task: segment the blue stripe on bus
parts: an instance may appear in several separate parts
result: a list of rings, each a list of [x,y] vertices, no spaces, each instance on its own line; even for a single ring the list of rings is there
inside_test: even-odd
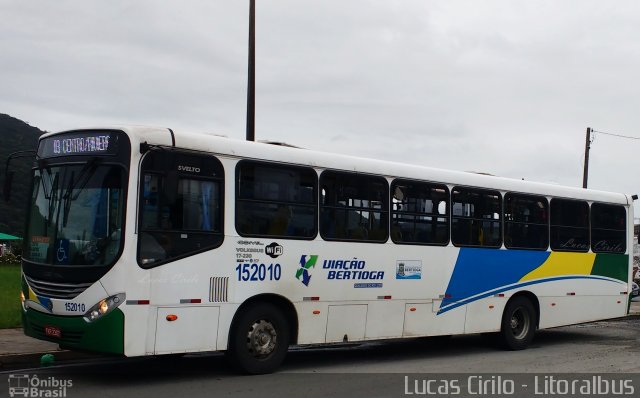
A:
[[[446,291],[442,306],[446,306],[459,300],[464,299],[507,285],[515,284],[526,275],[544,263],[551,253],[544,251],[515,250],[511,251],[490,249],[472,248],[460,248],[455,267]]]
[[[563,276],[530,281],[502,287],[488,291],[482,293],[462,300],[453,302],[445,305],[444,300],[437,314],[438,315],[449,311],[456,308],[487,297],[506,291],[531,285],[561,280],[576,279],[583,279],[602,280],[620,284],[624,284],[624,282],[610,278],[595,276],[575,275],[577,276]]]

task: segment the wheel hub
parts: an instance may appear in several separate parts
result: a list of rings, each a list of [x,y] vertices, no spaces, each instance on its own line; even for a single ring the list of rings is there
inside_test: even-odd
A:
[[[273,325],[269,322],[265,320],[259,320],[250,327],[247,337],[247,345],[250,352],[256,357],[264,357],[269,355],[275,351],[277,340],[277,334]]]
[[[510,320],[510,324],[511,330],[513,334],[516,339],[521,339],[525,337],[529,328],[529,324],[530,320],[527,312],[520,308],[518,308],[513,312]]]

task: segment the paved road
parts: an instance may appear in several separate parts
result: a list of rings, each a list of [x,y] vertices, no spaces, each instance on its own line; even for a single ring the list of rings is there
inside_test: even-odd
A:
[[[484,380],[494,382],[501,373],[528,373],[528,376],[513,375],[508,377],[532,377],[531,373],[607,373],[617,377],[625,377],[634,372],[635,394],[640,390],[640,317],[574,326],[539,332],[531,348],[525,351],[511,352],[497,350],[487,336],[461,336],[448,339],[421,339],[369,344],[329,349],[299,349],[291,352],[279,373],[261,376],[238,376],[227,370],[223,355],[194,355],[181,358],[156,358],[117,360],[104,360],[71,363],[42,370],[17,369],[0,376],[0,397],[7,388],[8,373],[36,375],[39,380],[69,381],[73,384],[65,390],[67,397],[83,397],[87,396],[153,398],[168,396],[187,397],[282,397],[403,396],[413,388],[412,382],[435,378],[442,379],[458,378],[464,385],[470,375],[483,375]]]

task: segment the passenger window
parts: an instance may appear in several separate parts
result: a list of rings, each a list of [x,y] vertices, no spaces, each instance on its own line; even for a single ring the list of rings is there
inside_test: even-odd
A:
[[[389,191],[387,180],[382,177],[364,175],[353,173],[330,171],[324,171],[320,177],[321,194],[320,213],[320,228],[321,236],[327,240],[334,240],[384,242],[388,241]]]
[[[216,158],[209,156],[194,155],[165,150],[159,150],[147,153],[142,164],[142,173],[138,252],[138,263],[145,267],[151,267],[219,246],[223,239],[223,167]]]
[[[551,215],[550,219],[551,245],[552,250],[558,251],[587,252],[589,249],[589,206],[587,202],[583,201],[564,199],[557,199],[553,198],[550,205],[551,211]]]
[[[626,253],[626,211],[624,206],[595,203],[591,205],[591,247],[594,252],[603,253]]]
[[[317,202],[317,175],[314,169],[303,167],[280,165],[261,162],[241,161],[236,168],[237,181],[236,208],[236,229],[241,236],[259,236],[279,237],[293,239],[312,239],[316,236]]]
[[[392,206],[392,224],[390,229],[391,239],[396,243],[422,244],[429,245],[446,245],[449,241],[449,216],[448,212],[449,194],[446,185],[404,180],[394,180],[391,189],[392,196],[391,200]]]
[[[501,247],[501,197],[499,191],[494,191],[472,188],[455,187],[452,191],[451,197],[452,205],[452,241],[455,246],[493,247]]]
[[[504,242],[506,247],[512,249],[533,249],[546,250],[549,244],[548,203],[546,197],[511,193],[506,193],[504,203]]]

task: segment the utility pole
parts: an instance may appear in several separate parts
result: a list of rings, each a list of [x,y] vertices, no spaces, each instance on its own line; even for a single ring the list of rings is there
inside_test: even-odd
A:
[[[588,176],[589,159],[589,155],[591,140],[591,131],[592,131],[590,127],[588,127],[586,131],[586,135],[585,152],[584,160],[583,183],[583,188],[587,188]]]
[[[247,100],[246,141],[255,141],[255,62],[255,0],[250,0],[249,21],[249,44],[248,67],[248,79]]]

